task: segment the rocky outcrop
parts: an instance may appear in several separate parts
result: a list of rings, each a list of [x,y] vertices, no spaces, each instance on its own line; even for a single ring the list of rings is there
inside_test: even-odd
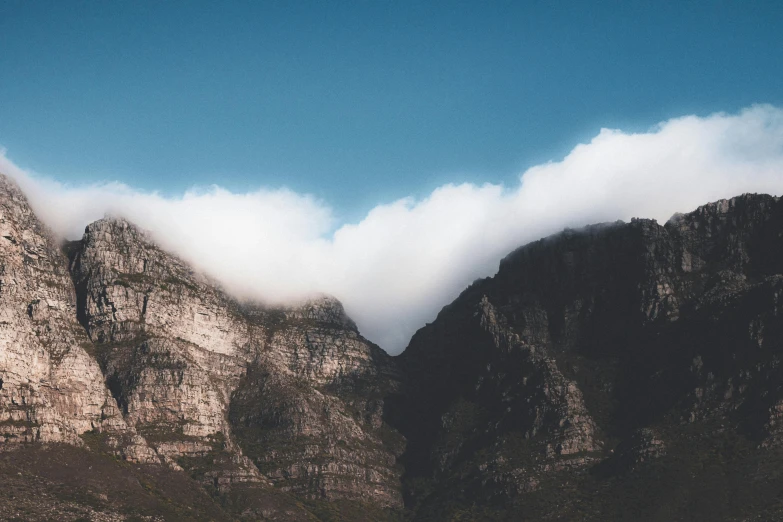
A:
[[[410,441],[404,459],[411,502],[422,520],[461,516],[545,519],[604,519],[611,508],[617,519],[664,516],[667,521],[695,512],[705,519],[721,504],[724,518],[749,506],[725,505],[720,489],[728,486],[715,477],[732,477],[732,494],[749,502],[759,491],[740,484],[777,483],[773,475],[749,464],[758,459],[779,463],[783,340],[780,317],[783,273],[783,205],[777,197],[746,195],[704,206],[661,225],[651,220],[611,223],[572,230],[526,245],[503,259],[496,277],[476,282],[415,336],[399,361],[410,383],[398,404],[399,425]],[[674,501],[662,494],[669,483],[693,492],[697,479],[705,493]],[[635,487],[661,503],[657,508],[636,499]],[[713,467],[709,479],[701,478],[706,461]]]
[[[244,377],[232,399],[229,417],[236,433],[253,459],[270,479],[283,489],[314,499],[349,499],[386,507],[401,507],[400,474],[396,461],[404,446],[402,438],[383,418],[384,398],[399,386],[391,358],[379,348],[361,337],[352,321],[346,317],[341,304],[332,298],[323,296],[304,304],[301,308],[272,311],[245,310],[251,324],[265,332],[263,347]]]
[[[78,296],[80,320],[92,340],[107,383],[129,423],[142,433],[166,463],[202,477],[206,485],[226,494],[235,483],[275,484],[280,489],[312,500],[343,499],[401,508],[400,475],[395,463],[403,442],[382,419],[383,394],[396,385],[389,356],[361,337],[337,300],[321,295],[295,307],[273,308],[233,300],[214,283],[158,247],[148,235],[124,220],[105,219],[89,225],[81,242],[70,245],[71,268]]]
[[[200,455],[209,449],[208,440],[221,434],[225,438],[230,432],[226,417],[226,405],[253,353],[247,329],[230,300],[182,262],[160,250],[140,231],[126,221],[106,219],[89,225],[80,244],[72,246],[71,267],[79,299],[79,318],[96,347],[96,354],[105,374],[106,382],[114,394],[127,420],[148,437],[159,453],[171,459],[190,454]]]
[[[40,224],[14,183],[2,177],[0,187],[2,243],[0,250],[0,420],[4,449],[20,442],[63,442],[113,454],[131,462],[156,464],[183,471],[219,498],[227,510],[243,516],[284,520],[309,520],[314,516],[287,491],[313,503],[341,500],[374,509],[402,507],[400,473],[395,458],[402,452],[403,440],[383,419],[384,396],[398,385],[393,362],[383,351],[362,338],[338,301],[326,295],[295,306],[273,308],[237,301],[224,293],[217,284],[158,247],[149,235],[122,219],[103,219],[88,226],[81,241],[66,244],[65,256],[45,227]]]
[[[76,320],[75,297],[66,262],[50,233],[36,218],[18,187],[5,177],[0,176],[0,422],[1,448],[17,442],[64,442],[82,445],[80,435],[90,431],[100,431],[109,436],[108,442],[114,450],[129,460],[139,462],[157,461],[156,456],[121,416],[114,399],[106,388],[100,368],[91,355],[94,347]]]

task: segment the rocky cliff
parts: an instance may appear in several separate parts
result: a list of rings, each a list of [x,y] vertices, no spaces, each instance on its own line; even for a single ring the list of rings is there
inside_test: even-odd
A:
[[[82,446],[81,434],[93,430],[101,430],[109,436],[111,447],[129,461],[148,462],[156,460],[154,454],[123,418],[114,399],[105,387],[102,372],[90,353],[93,346],[76,320],[75,296],[64,257],[48,230],[34,216],[25,198],[14,183],[0,175],[0,431],[5,445],[20,442],[64,442]]]
[[[610,223],[572,230],[523,246],[503,260],[496,276],[475,282],[414,336],[404,354],[393,359],[362,337],[337,300],[321,295],[299,305],[278,308],[234,299],[216,283],[160,247],[150,235],[122,219],[104,219],[87,226],[82,240],[60,245],[37,219],[14,183],[0,176],[0,478],[0,518],[26,520],[430,520],[782,520],[783,460],[783,322],[783,203],[776,197],[749,195],[709,204],[662,225],[650,220]]]
[[[383,396],[398,385],[390,356],[361,337],[338,301],[325,295],[290,308],[272,308],[236,301],[185,263],[160,249],[147,234],[122,219],[104,219],[87,226],[83,239],[60,248],[34,216],[18,187],[3,177],[0,196],[3,207],[2,290],[3,344],[0,353],[0,418],[6,448],[18,449],[18,442],[63,442],[103,452],[129,462],[153,464],[183,473],[201,485],[229,515],[250,518],[311,520],[327,501],[339,506],[340,517],[368,510],[402,508],[400,476],[395,459],[403,450],[403,440],[383,419]]]
[[[783,486],[776,465],[781,463],[780,435],[783,338],[780,304],[783,297],[783,203],[769,196],[747,195],[708,204],[687,215],[675,215],[665,226],[649,220],[604,224],[565,232],[522,247],[505,258],[496,277],[476,282],[415,336],[399,361],[409,380],[409,397],[399,399],[399,425],[410,442],[405,456],[409,501],[420,519],[641,520],[718,520],[779,519],[782,513],[774,492]]]

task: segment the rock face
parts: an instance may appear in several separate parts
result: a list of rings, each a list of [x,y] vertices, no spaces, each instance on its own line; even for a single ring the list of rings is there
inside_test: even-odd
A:
[[[0,176],[0,473],[0,518],[35,520],[60,519],[286,520],[779,520],[783,510],[777,499],[783,483],[783,207],[779,198],[752,194],[709,204],[662,225],[646,219],[574,229],[527,245],[505,257],[496,276],[475,282],[414,336],[404,354],[394,359],[362,337],[337,300],[325,295],[288,308],[234,300],[215,283],[157,245],[149,235],[123,219],[103,219],[88,226],[82,239],[60,247],[33,213],[15,184]]]
[[[361,337],[352,322],[346,318],[341,305],[328,297],[306,304],[303,310],[285,310],[272,314],[249,311],[251,323],[265,333],[263,348],[249,368],[232,399],[229,418],[235,431],[249,454],[267,476],[283,489],[311,498],[347,498],[385,507],[401,507],[400,476],[395,460],[405,447],[402,437],[383,421],[384,397],[398,386],[391,359],[384,352]]]
[[[68,274],[66,261],[49,232],[35,217],[23,195],[12,181],[0,175],[0,432],[4,445],[20,442],[63,442],[82,445],[80,434],[98,429],[110,436],[110,445],[130,461],[149,462],[157,460],[154,454],[121,416],[114,399],[105,387],[101,370],[91,354],[93,346],[76,320],[75,294]]]
[[[160,249],[148,235],[122,219],[103,219],[88,226],[82,240],[65,245],[65,255],[47,230],[38,222],[16,184],[0,176],[0,296],[0,425],[3,437],[0,449],[12,449],[29,442],[66,443],[105,453],[133,463],[152,464],[182,472],[203,486],[230,513],[252,519],[311,520],[324,502],[340,501],[337,512],[343,519],[369,511],[402,508],[400,472],[395,459],[403,452],[404,439],[383,420],[384,397],[399,384],[390,356],[361,337],[337,300],[323,295],[296,307],[272,308],[234,301],[215,284],[185,263]]]
[[[344,499],[386,507],[401,507],[400,478],[395,466],[403,441],[382,419],[383,392],[396,386],[389,356],[362,338],[337,301],[324,295],[297,307],[273,309],[235,301],[184,263],[160,249],[146,234],[124,220],[105,219],[88,226],[81,242],[70,245],[72,272],[78,299],[79,319],[95,344],[96,355],[108,385],[126,419],[170,466],[183,468],[223,495],[235,485],[263,484],[316,501]]]
[[[747,516],[764,503],[759,487],[768,493],[782,483],[769,466],[780,462],[783,325],[780,314],[783,294],[783,203],[770,196],[747,195],[706,205],[689,214],[676,216],[663,226],[649,220],[604,224],[562,233],[520,248],[502,261],[497,276],[476,282],[415,336],[400,361],[409,392],[396,403],[398,424],[410,441],[404,458],[410,502],[420,519],[479,518],[598,520],[614,519],[673,520],[697,513],[696,518],[723,520]]]

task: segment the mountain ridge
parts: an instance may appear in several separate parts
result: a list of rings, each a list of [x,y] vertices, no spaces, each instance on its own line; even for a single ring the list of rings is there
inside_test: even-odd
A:
[[[409,409],[430,422],[401,427],[409,439],[409,482],[419,481],[419,490],[409,492],[419,518],[437,520],[460,516],[479,519],[581,520],[622,519],[662,520],[689,519],[680,510],[694,510],[700,519],[724,519],[744,506],[725,506],[725,495],[709,494],[677,503],[663,495],[656,500],[671,510],[663,514],[658,504],[620,500],[630,487],[660,495],[667,480],[693,490],[693,481],[673,476],[694,464],[682,453],[720,445],[768,447],[767,459],[779,459],[775,430],[778,409],[768,397],[780,394],[775,379],[780,343],[777,323],[780,274],[781,210],[778,197],[746,195],[709,204],[663,225],[642,219],[568,230],[521,247],[502,260],[497,276],[475,282],[431,323],[416,334],[402,357],[408,373],[419,373]],[[691,432],[713,422],[718,422],[715,438],[701,432],[694,442]],[[720,470],[720,474],[739,481],[760,476]],[[758,328],[766,332],[767,351],[759,351]],[[422,410],[422,397],[436,398]],[[747,500],[756,493],[737,488]],[[644,477],[654,469],[661,477]]]
[[[0,456],[9,472],[3,473],[11,488],[0,495],[0,517],[34,520],[69,511],[71,519],[260,520],[623,520],[680,520],[694,513],[719,520],[762,519],[783,514],[772,492],[783,485],[772,464],[783,461],[783,389],[779,363],[783,350],[778,308],[783,302],[783,206],[777,197],[748,194],[707,204],[687,214],[676,214],[663,225],[643,219],[586,226],[530,242],[502,258],[496,276],[475,281],[414,336],[404,352],[393,358],[362,336],[337,299],[322,294],[298,306],[276,307],[235,300],[216,283],[155,244],[150,236],[123,219],[106,218],[87,225],[83,238],[60,247],[13,182],[0,175],[0,433]],[[80,477],[62,491],[51,484],[52,476]],[[99,483],[75,461],[89,462],[109,484]],[[111,486],[113,475],[146,487]],[[38,456],[48,454],[57,465],[45,466]],[[33,500],[20,500],[21,492],[37,491]],[[687,492],[675,495],[672,484]]]

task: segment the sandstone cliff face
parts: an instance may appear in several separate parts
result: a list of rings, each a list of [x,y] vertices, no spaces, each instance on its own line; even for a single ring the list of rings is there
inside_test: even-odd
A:
[[[776,197],[748,195],[707,205],[687,215],[678,215],[663,226],[649,220],[598,225],[563,233],[522,247],[502,261],[496,277],[476,282],[414,337],[399,361],[409,379],[409,396],[400,399],[400,420],[409,444],[405,459],[409,497],[423,520],[455,516],[599,519],[612,511],[619,518],[672,520],[690,511],[721,519],[749,512],[742,502],[758,502],[758,483],[776,484],[760,461],[779,462],[783,339],[780,314],[783,266],[783,205]],[[729,488],[725,480],[757,484],[752,488],[734,487],[732,494],[745,500],[730,503],[712,488]],[[666,497],[672,485],[693,491],[697,480],[704,493],[677,500]],[[638,491],[647,491],[647,500],[637,502]],[[706,461],[714,467],[704,479]],[[611,501],[610,496],[632,500]]]
[[[400,473],[395,460],[404,447],[402,439],[383,419],[384,396],[398,385],[389,357],[377,347],[362,339],[351,322],[347,322],[341,306],[330,298],[306,305],[307,317],[301,318],[301,312],[283,311],[283,317],[255,316],[252,322],[266,331],[266,342],[257,359],[249,368],[233,398],[230,409],[230,419],[238,436],[261,469],[281,488],[313,498],[345,498],[363,501],[382,506],[401,507]],[[318,306],[318,314],[310,314],[314,303]]]
[[[72,270],[79,298],[79,318],[96,344],[96,354],[105,372],[107,384],[115,395],[126,419],[140,431],[149,435],[159,453],[171,458],[208,451],[207,439],[219,433],[226,437],[230,432],[225,414],[230,395],[252,354],[246,325],[232,311],[231,302],[182,263],[160,250],[135,227],[124,221],[102,220],[89,226],[80,245],[73,245]]]
[[[76,320],[75,298],[65,259],[47,229],[37,220],[24,197],[13,182],[0,175],[0,314],[0,429],[4,446],[16,442],[64,442],[81,445],[80,434],[97,429],[110,436],[112,446],[130,460],[143,462],[156,461],[155,455],[135,432],[127,426],[120,414],[114,399],[105,387],[101,370],[90,354],[93,347]]]
[[[296,307],[274,309],[232,300],[213,283],[155,245],[147,235],[123,220],[105,219],[88,226],[82,242],[71,245],[71,267],[78,295],[79,318],[92,340],[107,383],[127,419],[169,465],[184,468],[224,494],[236,483],[274,483],[280,489],[311,499],[346,499],[384,506],[401,506],[399,473],[394,464],[401,450],[401,439],[382,421],[382,390],[394,386],[393,374],[383,369],[391,364],[387,355],[361,337],[337,300],[322,296]],[[396,445],[385,444],[379,433],[390,433]],[[367,388],[372,394],[356,395]]]
[[[122,219],[104,219],[88,226],[82,240],[66,245],[67,258],[37,219],[14,183],[2,177],[0,187],[2,243],[0,250],[0,420],[4,449],[20,442],[63,442],[110,454],[131,462],[155,464],[182,471],[206,487],[227,511],[244,517],[283,520],[311,520],[319,502],[340,500],[358,503],[356,508],[342,504],[347,517],[367,509],[401,508],[400,475],[395,459],[403,450],[403,439],[383,420],[384,396],[398,385],[391,357],[361,337],[339,302],[324,295],[297,306],[276,308],[238,302],[225,294],[218,285],[157,246],[147,234]],[[316,504],[304,506],[286,491]]]

